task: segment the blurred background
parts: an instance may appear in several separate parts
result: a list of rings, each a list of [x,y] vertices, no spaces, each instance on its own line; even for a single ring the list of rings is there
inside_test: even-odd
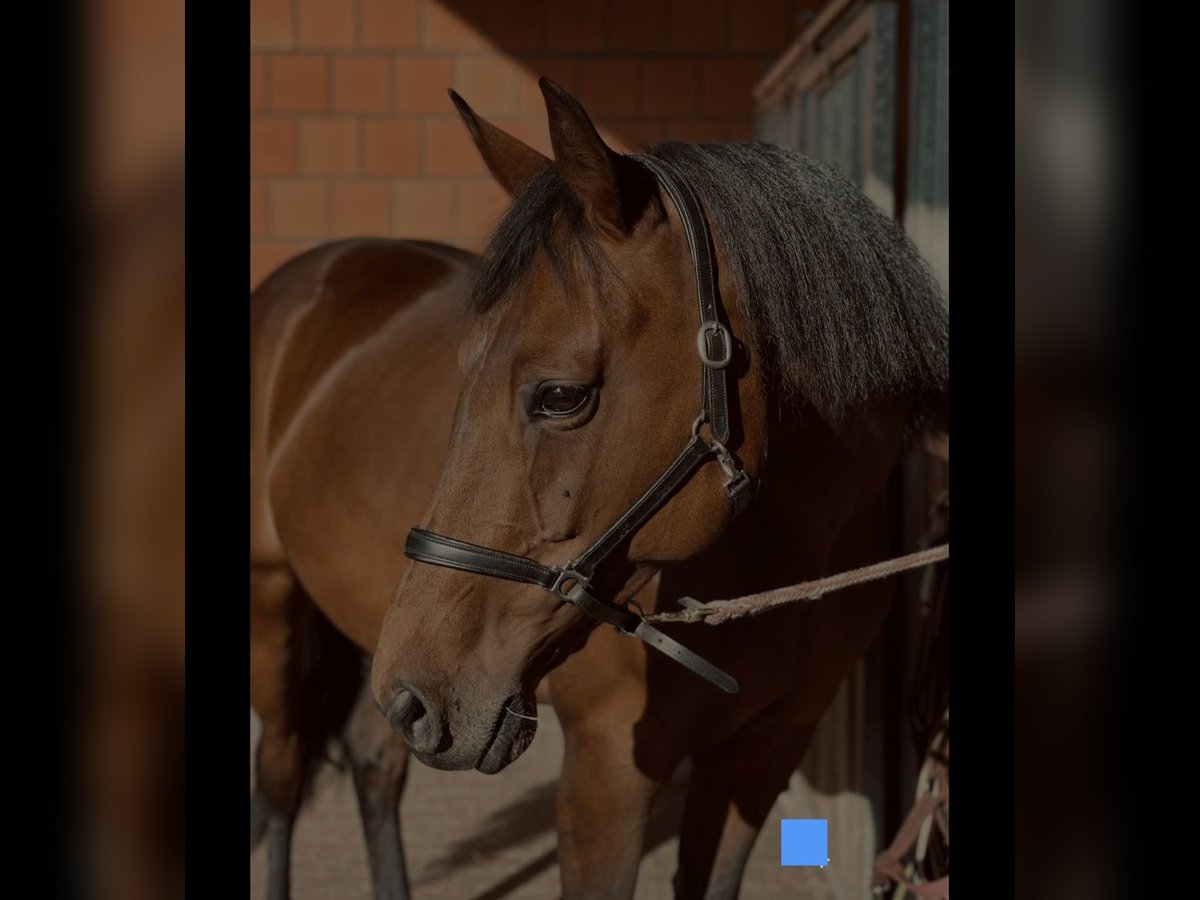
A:
[[[184,455],[184,9],[181,0],[92,0],[79,6],[76,107],[82,114],[72,157],[83,193],[76,212],[83,230],[85,255],[69,262],[84,287],[76,343],[82,352],[79,436],[83,439],[81,541],[83,586],[81,692],[71,692],[72,725],[84,739],[69,750],[82,801],[70,847],[83,851],[75,881],[89,898],[143,900],[183,896]]]
[[[1104,898],[1127,895],[1129,836],[1118,815],[1118,794],[1132,780],[1120,735],[1133,726],[1116,714],[1130,690],[1115,661],[1133,642],[1125,587],[1134,532],[1130,423],[1126,406],[1135,372],[1119,369],[1120,358],[1130,359],[1132,303],[1119,293],[1129,273],[1134,212],[1129,205],[1131,136],[1126,95],[1136,72],[1129,43],[1132,13],[1112,0],[1020,0],[1016,6],[1015,263],[1016,402],[1015,461],[1016,805],[1017,895],[1032,898]]]

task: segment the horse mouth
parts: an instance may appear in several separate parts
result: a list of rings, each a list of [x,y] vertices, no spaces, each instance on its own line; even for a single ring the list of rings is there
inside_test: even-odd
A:
[[[531,744],[537,729],[537,712],[536,701],[531,697],[512,695],[502,706],[498,714],[492,736],[475,765],[476,769],[485,774],[496,774],[517,759]]]

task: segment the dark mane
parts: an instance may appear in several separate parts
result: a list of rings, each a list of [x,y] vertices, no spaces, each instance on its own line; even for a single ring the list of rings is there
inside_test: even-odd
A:
[[[515,198],[495,230],[474,272],[468,298],[469,310],[475,313],[483,313],[497,305],[526,272],[539,249],[544,251],[555,273],[565,285],[569,280],[573,261],[581,257],[592,274],[598,274],[606,259],[586,221],[585,210],[573,191],[562,180],[551,165],[536,174]]]
[[[748,340],[773,368],[784,398],[803,397],[825,416],[835,420],[862,402],[901,395],[915,400],[914,414],[923,426],[945,427],[948,384],[948,316],[936,281],[903,231],[856,187],[829,166],[784,148],[762,143],[690,145],[670,141],[647,152],[670,163],[687,178],[704,203],[717,239],[727,256],[743,314],[754,329]],[[548,167],[521,192],[498,227],[477,269],[470,303],[477,312],[493,307],[528,267],[539,247],[545,249],[557,272],[566,273],[571,253],[580,253],[594,271],[603,259],[586,225],[582,206],[553,169]]]

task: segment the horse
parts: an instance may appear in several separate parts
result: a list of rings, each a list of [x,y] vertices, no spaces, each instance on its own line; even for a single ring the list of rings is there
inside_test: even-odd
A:
[[[420,762],[439,768],[499,772],[527,749],[536,731],[535,691],[544,676],[567,743],[556,806],[564,897],[631,897],[654,796],[685,757],[692,761],[674,887],[678,897],[735,897],[751,846],[812,737],[814,724],[883,621],[892,592],[878,583],[711,629],[682,624],[649,631],[640,615],[677,609],[685,597],[703,600],[749,593],[877,560],[889,552],[883,486],[907,439],[945,426],[948,390],[946,313],[935,281],[900,228],[825,164],[763,143],[691,145],[667,142],[632,158],[608,148],[578,100],[543,78],[553,161],[454,101],[488,169],[513,199],[481,257],[426,242],[356,240],[320,247],[276,272],[252,299],[252,701],[264,720],[258,765],[283,859],[307,751],[295,710],[304,708],[297,657],[307,623],[324,618],[372,657],[369,691],[381,717]],[[603,565],[582,575],[570,566],[635,507],[645,514],[606,543]],[[691,193],[711,231],[700,235],[659,174]],[[696,321],[701,256],[712,279],[714,318]],[[555,574],[535,590],[513,573]],[[672,478],[682,447],[700,448]]]
[[[329,744],[340,744],[354,780],[376,895],[385,900],[403,900],[409,893],[397,810],[409,762],[406,746],[377,712],[364,685],[363,653],[372,651],[390,592],[405,565],[388,547],[403,537],[397,523],[420,515],[430,498],[450,430],[450,415],[458,389],[453,350],[472,256],[461,250],[426,242],[358,239],[327,243],[290,260],[264,280],[251,295],[251,506],[251,704],[263,724],[255,759],[257,782],[251,805],[251,848],[267,840],[269,899],[288,897],[292,827]],[[421,427],[415,433],[376,405],[387,395]],[[391,353],[400,354],[416,367],[385,365]],[[377,527],[360,532],[363,516],[375,519]],[[375,353],[385,354],[360,368]]]

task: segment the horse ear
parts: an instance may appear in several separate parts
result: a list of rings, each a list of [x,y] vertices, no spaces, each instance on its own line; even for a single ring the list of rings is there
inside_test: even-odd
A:
[[[448,93],[456,108],[466,125],[488,169],[510,196],[514,196],[541,170],[552,164],[546,156],[479,116],[452,88]]]
[[[556,83],[542,76],[539,80],[547,108],[550,134],[557,168],[561,177],[583,201],[593,222],[602,229],[625,235],[632,229],[644,208],[653,182],[642,167],[607,146],[579,102]]]

